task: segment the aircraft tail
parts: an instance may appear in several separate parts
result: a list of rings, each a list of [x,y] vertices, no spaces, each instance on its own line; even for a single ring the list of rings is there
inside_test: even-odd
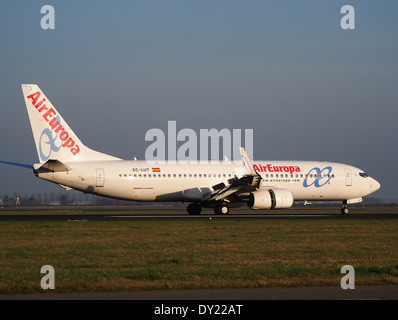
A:
[[[121,159],[95,151],[85,146],[76,135],[64,120],[60,114],[36,84],[22,84],[22,88],[32,130],[40,162],[44,163],[50,160],[58,160],[63,162],[84,161],[109,160],[119,160]]]

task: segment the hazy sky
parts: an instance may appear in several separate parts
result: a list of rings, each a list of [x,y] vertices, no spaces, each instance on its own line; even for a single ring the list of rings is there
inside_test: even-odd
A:
[[[199,133],[199,129],[254,129],[254,158],[272,160],[322,160],[346,163],[360,168],[381,182],[382,188],[373,195],[382,198],[398,198],[397,176],[398,62],[398,4],[397,0],[261,1],[209,0],[181,1],[28,1],[2,0],[0,4],[0,135],[1,139],[0,160],[35,163],[38,159],[22,94],[21,83],[37,83],[83,142],[91,148],[126,159],[143,158],[150,142],[145,141],[145,133],[154,127],[167,131],[167,121],[176,121],[177,129],[191,128]],[[27,169],[0,165],[0,194],[54,192],[61,190],[58,186],[38,179]],[[355,30],[343,30],[340,25],[342,5],[351,4],[355,10]],[[43,30],[39,24],[43,16],[39,10],[48,3],[55,8],[55,30]]]

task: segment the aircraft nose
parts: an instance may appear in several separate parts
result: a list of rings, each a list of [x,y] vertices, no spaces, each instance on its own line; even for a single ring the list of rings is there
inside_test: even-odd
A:
[[[379,190],[381,186],[381,184],[376,180],[372,178],[371,188],[375,191]]]

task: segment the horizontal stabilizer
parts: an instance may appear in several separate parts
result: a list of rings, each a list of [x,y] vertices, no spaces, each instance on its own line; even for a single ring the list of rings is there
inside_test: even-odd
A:
[[[42,165],[36,163],[33,167],[35,171],[39,173],[42,172],[62,172],[69,171],[72,169],[71,168],[60,161],[58,160],[51,160],[51,159]]]

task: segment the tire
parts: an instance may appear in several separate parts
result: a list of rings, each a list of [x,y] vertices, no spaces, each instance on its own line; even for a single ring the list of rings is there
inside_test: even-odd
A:
[[[217,205],[214,209],[215,214],[218,215],[225,215],[229,214],[229,209],[227,205],[223,204],[221,205]]]
[[[341,209],[341,213],[344,215],[349,214],[349,210],[348,207],[344,207]]]
[[[188,214],[193,215],[199,215],[201,213],[202,207],[198,204],[194,203],[187,205],[187,210]]]

